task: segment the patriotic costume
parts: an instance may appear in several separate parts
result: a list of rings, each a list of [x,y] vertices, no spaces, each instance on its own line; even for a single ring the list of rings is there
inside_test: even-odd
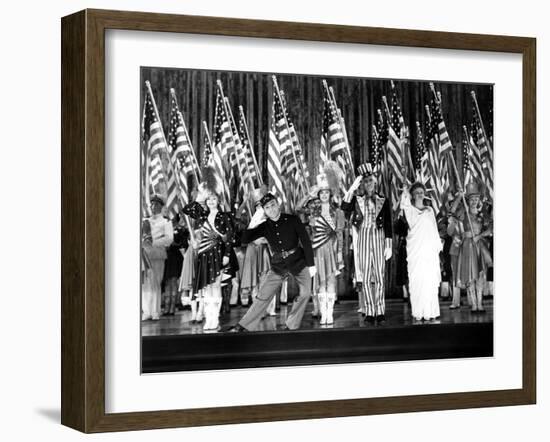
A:
[[[221,295],[221,280],[224,269],[224,257],[229,262],[234,232],[234,224],[231,214],[217,210],[213,223],[210,216],[210,209],[202,206],[199,202],[195,201],[183,207],[183,213],[196,220],[200,230],[200,238],[197,253],[197,259],[192,287],[193,293],[203,292],[204,300],[204,311],[206,318],[204,330],[216,330],[219,322],[219,312],[222,300]],[[214,197],[217,201],[217,196],[207,189],[200,192],[197,200]]]
[[[315,279],[316,293],[318,300],[321,317],[321,325],[328,325],[333,324],[333,310],[336,297],[336,278],[343,266],[343,231],[345,222],[343,211],[335,206],[330,200],[332,193],[325,173],[317,176],[318,185],[314,190],[320,198],[321,202],[319,209],[313,212],[309,222],[312,234],[312,245],[314,253],[314,259],[317,272]]]
[[[413,317],[417,320],[430,320],[439,317],[440,313],[438,294],[439,285],[441,281],[441,274],[439,256],[442,246],[433,209],[427,205],[420,209],[411,204],[411,195],[406,189],[402,194],[400,206],[404,213],[409,226],[407,238],[407,260],[411,308]],[[425,188],[420,184],[416,184],[411,187],[411,193],[417,188]]]
[[[476,184],[473,183],[467,186],[466,198],[469,206],[464,214],[460,216],[463,227],[463,239],[459,250],[457,276],[458,284],[463,287],[467,288],[468,295],[473,312],[485,312],[482,303],[483,288],[485,281],[487,268],[492,266],[492,259],[485,236],[492,234],[492,227],[484,215],[472,204],[471,198],[480,196],[480,192]]]
[[[178,281],[182,272],[183,258],[182,250],[186,247],[187,243],[186,231],[179,224],[179,217],[177,214],[174,220],[175,228],[174,226],[173,243],[167,248],[167,257],[164,270],[164,308],[163,315],[167,315],[174,316],[176,307],[176,298],[179,286]]]
[[[385,269],[385,259],[391,258],[392,226],[391,213],[389,203],[385,198],[373,192],[369,197],[366,193],[362,196],[353,194],[363,179],[376,181],[371,165],[367,164],[359,167],[359,176],[344,197],[342,208],[351,218],[351,223],[357,230],[357,236],[355,253],[357,258],[359,270],[362,278],[363,301],[362,309],[366,314],[366,320],[373,323],[376,318],[380,322],[385,321],[384,275]]]
[[[142,319],[145,320],[149,319],[158,320],[161,313],[161,285],[164,274],[165,261],[167,257],[166,249],[173,243],[173,230],[171,221],[165,218],[161,213],[161,209],[164,204],[163,199],[155,195],[151,199],[151,203],[153,207],[158,206],[157,213],[154,211],[152,216],[144,220],[142,228],[142,249],[148,263],[149,263],[142,287]]]

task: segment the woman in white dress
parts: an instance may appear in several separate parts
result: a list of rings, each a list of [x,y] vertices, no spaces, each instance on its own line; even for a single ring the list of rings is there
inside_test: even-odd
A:
[[[424,205],[425,187],[420,183],[416,183],[411,186],[410,192],[405,186],[401,198],[401,206],[409,226],[409,231],[407,237],[407,263],[408,267],[410,299],[413,318],[418,321],[423,320],[433,320],[440,316],[440,310],[438,296],[438,291],[441,280],[439,254],[442,249],[442,245],[438,230],[434,212],[431,207]]]

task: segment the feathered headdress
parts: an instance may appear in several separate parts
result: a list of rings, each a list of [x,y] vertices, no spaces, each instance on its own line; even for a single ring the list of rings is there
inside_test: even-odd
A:
[[[207,166],[202,169],[202,173],[203,181],[198,185],[199,190],[196,199],[198,202],[204,201],[211,195],[215,195],[219,199],[220,197],[221,189],[216,188],[218,183],[216,179],[214,170],[211,166]]]
[[[325,190],[329,190],[334,191],[340,188],[340,184],[343,178],[343,172],[335,161],[327,161],[324,165],[323,172],[317,175],[317,181],[318,191]]]

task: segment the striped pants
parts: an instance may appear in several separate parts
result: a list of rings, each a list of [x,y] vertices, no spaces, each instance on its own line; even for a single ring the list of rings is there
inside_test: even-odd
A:
[[[384,252],[384,244],[385,240],[383,230],[372,225],[367,227],[362,227],[359,231],[357,242],[358,249],[357,252],[358,259],[363,278],[363,304],[361,307],[367,316],[385,315],[384,278],[385,265]]]

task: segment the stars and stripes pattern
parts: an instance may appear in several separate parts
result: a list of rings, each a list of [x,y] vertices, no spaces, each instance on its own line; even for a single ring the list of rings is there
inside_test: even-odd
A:
[[[179,212],[178,189],[172,168],[167,157],[163,162],[163,156],[168,157],[168,149],[161,122],[156,110],[156,106],[152,94],[148,88],[146,95],[144,106],[144,112],[142,122],[142,137],[146,147],[150,160],[150,183],[155,194],[166,195],[166,206],[169,216],[173,217]]]
[[[477,144],[477,136],[475,120],[472,123],[469,132],[466,127],[463,127],[465,139],[467,136],[468,148],[468,164],[470,172],[471,179],[477,180],[477,181],[485,185],[484,172],[482,166],[481,157],[479,148]],[[466,161],[466,155],[462,158]],[[469,182],[469,179],[467,182],[465,179],[465,183]]]
[[[494,187],[493,176],[493,154],[492,147],[486,138],[481,119],[476,109],[474,107],[473,124],[473,128],[472,132],[475,133],[475,143],[479,150],[485,185],[487,189],[488,195],[492,200],[494,195],[493,189]]]
[[[283,112],[283,108],[277,93],[274,91],[269,135],[268,154],[267,166],[269,182],[270,187],[274,194],[280,198],[283,205],[287,207],[287,199],[284,184],[281,159],[283,150],[286,150],[286,143],[289,138],[286,126],[285,116]]]
[[[193,170],[193,156],[191,152],[193,148],[189,139],[182,114],[179,110],[175,96],[172,94],[170,105],[170,126],[168,136],[168,142],[170,147],[172,164],[175,171],[176,181],[180,188],[180,194],[184,204],[189,203],[189,195],[188,176]]]
[[[312,233],[312,248],[315,250],[323,245],[336,235],[335,227],[333,222],[329,222],[325,217],[321,215],[316,217]]]
[[[243,149],[247,171],[248,176],[250,177],[253,182],[255,186],[260,184],[260,177],[259,173],[258,166],[255,161],[255,157],[253,155],[253,148],[250,140],[248,134],[247,124],[242,110],[239,114],[238,132],[243,145]]]
[[[232,130],[226,115],[224,102],[222,94],[218,87],[216,95],[216,100],[213,135],[213,146],[211,146],[211,164],[213,168],[216,181],[216,187],[221,193],[222,204],[225,210],[229,210],[231,206],[230,187],[227,181],[227,172],[231,173],[232,166],[229,159],[230,153],[234,152],[234,139]]]
[[[436,155],[439,165],[439,175],[438,179],[439,183],[439,192],[441,197],[446,192],[450,185],[449,174],[449,168],[447,155],[451,152],[452,147],[442,115],[440,104],[434,99],[432,99],[430,107],[431,113],[432,134],[433,138],[437,144],[437,151]]]
[[[413,158],[414,164],[414,168],[416,172],[416,180],[426,185],[429,176],[428,169],[428,151],[427,151],[421,127],[419,122],[417,120],[416,125],[416,137],[415,148]]]
[[[323,115],[322,126],[323,130],[321,138],[320,151],[319,153],[320,157],[320,172],[322,172],[322,165],[326,163],[329,159],[328,150],[328,140],[326,136],[328,132],[330,117],[330,102],[327,94],[325,92],[323,102]]]
[[[442,196],[443,194],[440,172],[439,151],[439,144],[437,138],[437,125],[433,125],[433,119],[427,121],[426,133],[428,141],[427,151],[429,178],[427,181],[429,189],[428,192],[430,195],[432,202],[432,206],[437,215],[441,207]]]
[[[325,96],[324,100],[325,104],[324,115],[325,115],[327,103],[328,103],[328,112],[323,121],[323,131],[321,145],[325,145],[330,159],[336,162],[340,168],[344,173],[340,185],[341,189],[344,193],[347,189],[348,164],[346,148],[347,149],[345,134],[341,124],[336,105],[331,99],[327,87],[324,91]]]

